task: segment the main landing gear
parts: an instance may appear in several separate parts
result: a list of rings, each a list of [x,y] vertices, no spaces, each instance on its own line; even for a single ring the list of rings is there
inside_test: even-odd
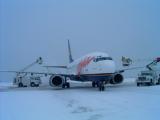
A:
[[[92,83],[92,87],[98,87],[99,89],[99,91],[104,91],[105,89],[105,82],[103,81],[95,82],[94,80]]]
[[[93,81],[92,83],[92,87],[95,87],[93,88],[98,87],[99,87],[99,86],[98,82]]]
[[[62,88],[70,88],[70,84],[71,83],[67,82],[67,78],[65,76],[65,79],[62,85]]]
[[[71,83],[67,82],[62,84],[62,88],[70,88],[70,84]]]

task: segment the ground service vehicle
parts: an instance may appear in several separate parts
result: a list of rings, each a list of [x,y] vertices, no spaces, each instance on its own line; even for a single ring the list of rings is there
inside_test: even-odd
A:
[[[157,70],[154,69],[153,66],[156,66],[159,61],[160,63],[160,58],[155,58],[157,59],[153,60],[153,62],[152,62],[147,65],[146,64],[146,68],[149,70],[140,71],[142,72],[138,75],[137,81],[136,79],[137,86],[144,85],[153,85],[160,84],[160,74],[159,76]]]
[[[25,76],[16,76],[16,77],[13,82],[13,84],[18,86],[19,87],[28,87],[29,86],[34,87],[38,87],[41,83],[41,78],[38,76],[29,76],[31,77]]]
[[[36,64],[40,64],[41,66],[42,62],[43,62],[41,57],[40,56],[37,60],[32,63],[28,65],[24,68],[18,72],[17,72],[16,76],[13,81],[13,84],[18,86],[19,87],[25,87],[29,86],[33,87],[37,87],[41,84],[41,80],[40,76],[36,75],[37,76],[30,74],[32,75],[27,75],[29,74],[25,73],[26,70],[30,68]]]
[[[137,86],[144,85],[149,85],[147,86],[152,85],[160,84],[160,80],[156,72],[157,71],[152,71],[149,70],[145,71],[141,71],[141,72],[138,76],[137,82]]]

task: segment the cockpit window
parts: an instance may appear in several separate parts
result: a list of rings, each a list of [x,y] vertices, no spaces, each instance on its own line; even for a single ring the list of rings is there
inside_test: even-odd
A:
[[[110,57],[98,57],[96,58],[92,61],[97,62],[107,60],[114,60]]]

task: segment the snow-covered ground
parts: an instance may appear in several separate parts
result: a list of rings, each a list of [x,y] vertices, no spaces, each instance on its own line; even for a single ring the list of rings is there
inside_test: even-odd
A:
[[[91,87],[90,83],[72,83],[72,88],[68,89],[62,89],[52,88],[44,85],[39,88],[18,88],[10,86],[0,83],[0,120],[159,120],[160,108],[160,86],[140,87],[136,87],[135,80],[133,79],[126,79],[124,83],[120,85],[112,86],[106,86],[106,91],[100,92],[96,89]]]

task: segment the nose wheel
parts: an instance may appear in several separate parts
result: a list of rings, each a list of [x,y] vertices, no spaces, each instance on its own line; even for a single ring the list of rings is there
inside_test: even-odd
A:
[[[104,91],[105,89],[105,83],[102,81],[100,81],[99,84],[99,91]]]
[[[105,82],[103,81],[95,82],[94,80],[92,83],[92,87],[95,87],[93,88],[98,87],[99,89],[99,91],[104,91],[105,89]]]

